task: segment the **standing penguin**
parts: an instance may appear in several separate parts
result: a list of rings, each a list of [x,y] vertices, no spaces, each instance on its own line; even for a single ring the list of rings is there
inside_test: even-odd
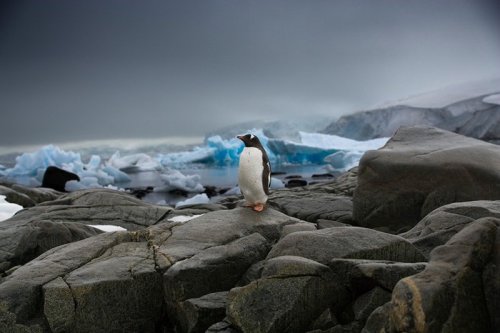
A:
[[[258,212],[262,211],[268,198],[269,190],[271,179],[271,169],[268,157],[266,152],[257,136],[250,134],[239,136],[236,137],[241,140],[246,145],[240,156],[239,165],[239,187],[249,207]]]

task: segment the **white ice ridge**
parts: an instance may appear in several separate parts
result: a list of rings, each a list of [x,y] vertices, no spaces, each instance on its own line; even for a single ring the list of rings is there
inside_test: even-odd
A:
[[[14,204],[6,201],[6,197],[4,195],[0,195],[0,221],[3,221],[8,219],[12,217],[18,211],[23,209],[23,207],[17,204]]]
[[[164,183],[164,185],[154,189],[155,192],[169,192],[173,190],[179,190],[184,191],[190,193],[199,193],[205,191],[203,186],[200,182],[201,178],[198,174],[192,175],[183,175],[180,171],[171,169],[173,170],[166,170],[165,173],[160,175],[160,177]]]
[[[484,98],[483,101],[485,103],[491,104],[500,105],[500,94],[493,94],[495,95],[490,95]]]
[[[417,95],[407,98],[385,103],[384,103],[375,107],[378,108],[388,107],[398,105],[403,105],[426,108],[443,108],[452,104],[474,98],[493,94],[500,93],[500,78],[495,78],[493,79],[484,80],[473,82],[468,82],[451,85],[447,87]]]
[[[88,226],[101,230],[105,232],[124,231],[128,230],[124,228],[119,226],[111,225],[88,225]]]

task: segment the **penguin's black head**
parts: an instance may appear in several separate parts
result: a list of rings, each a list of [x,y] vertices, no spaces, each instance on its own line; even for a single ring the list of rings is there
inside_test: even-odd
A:
[[[239,138],[244,143],[246,147],[258,147],[256,148],[262,147],[260,141],[257,136],[256,136],[252,134],[248,134],[244,135],[237,136],[238,140]]]

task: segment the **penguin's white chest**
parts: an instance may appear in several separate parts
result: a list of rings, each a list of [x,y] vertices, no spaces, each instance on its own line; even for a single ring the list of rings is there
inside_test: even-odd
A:
[[[245,147],[240,155],[239,168],[239,187],[246,201],[250,204],[256,204],[258,203],[265,204],[267,200],[267,196],[264,191],[262,180],[263,168],[264,170],[262,153],[259,149],[251,147]]]

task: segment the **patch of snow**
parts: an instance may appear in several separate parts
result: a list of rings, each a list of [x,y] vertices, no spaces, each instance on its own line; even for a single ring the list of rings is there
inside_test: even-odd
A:
[[[494,94],[486,97],[482,100],[485,103],[497,105],[500,105],[500,94]]]
[[[205,193],[201,193],[194,196],[183,201],[178,202],[175,207],[177,208],[182,206],[200,204],[206,204],[210,202],[210,200],[206,194]]]
[[[186,215],[179,215],[168,219],[168,221],[173,222],[185,223],[186,222],[201,216],[205,214],[197,214],[199,215],[194,215],[190,216]]]
[[[128,230],[124,228],[119,226],[111,225],[88,225],[88,226],[101,230],[105,232],[123,231],[127,231]]]
[[[23,207],[17,204],[11,203],[7,201],[6,202],[6,197],[4,195],[0,195],[0,221],[2,221],[6,220],[10,218],[17,212],[23,209]]]

